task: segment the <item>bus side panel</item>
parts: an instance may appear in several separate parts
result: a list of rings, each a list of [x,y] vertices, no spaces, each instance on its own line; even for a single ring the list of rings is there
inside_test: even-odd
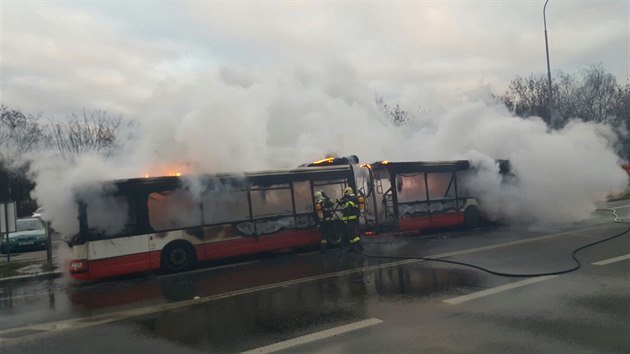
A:
[[[311,245],[319,243],[320,239],[320,232],[317,230],[295,230],[269,235],[259,236],[255,247],[257,252],[268,251],[280,249]]]
[[[426,216],[404,217],[399,219],[399,231],[403,232],[419,230],[430,228],[432,224],[431,220],[431,216],[425,215]]]
[[[111,277],[126,274],[137,273],[152,270],[148,252],[144,253],[122,256],[112,258],[93,260],[89,261],[89,275],[91,279]]]
[[[460,212],[455,212],[451,213],[435,214],[430,215],[399,218],[399,228],[401,232],[420,230],[461,225],[464,223],[464,214]]]
[[[255,239],[252,237],[247,237],[245,238],[241,238],[229,240],[205,243],[197,246],[197,252],[204,255],[204,259],[199,260],[209,260],[254,253],[254,247]]]
[[[432,215],[431,220],[431,227],[434,228],[454,226],[463,225],[464,221],[464,214],[460,212],[452,212],[450,213],[438,214]]]
[[[148,235],[139,235],[137,236],[126,237],[89,241],[88,248],[89,274],[90,278],[100,278],[136,272],[148,271],[152,269],[149,253],[149,248]]]

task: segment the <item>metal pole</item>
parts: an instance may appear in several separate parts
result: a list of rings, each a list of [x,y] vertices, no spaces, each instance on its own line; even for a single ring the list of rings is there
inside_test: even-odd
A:
[[[52,257],[52,243],[51,239],[52,235],[50,231],[50,222],[45,222],[46,245],[47,260],[47,264],[49,268],[53,266]],[[40,222],[44,222],[41,219],[40,220]]]
[[[10,263],[10,242],[9,233],[10,235],[9,226],[9,218],[8,213],[9,203],[5,203],[4,213],[6,214],[4,215],[5,221],[5,229],[6,235],[5,233],[6,241],[6,245],[5,249],[7,257],[7,263]]]
[[[546,55],[547,64],[548,84],[548,104],[549,120],[551,128],[554,129],[558,127],[555,121],[554,116],[552,112],[552,86],[550,66],[547,31],[546,22],[546,15],[545,13],[547,4],[549,0],[546,0],[543,10],[544,28],[545,39]]]
[[[6,202],[4,210],[5,212],[5,217],[6,223],[5,227],[6,235],[6,245],[7,259],[7,263],[10,263],[10,255],[11,251],[10,242],[10,238],[9,233],[10,235],[9,224],[9,218],[8,214],[9,203],[11,199],[11,191],[10,176],[10,172],[7,168],[7,195],[6,199],[7,203]]]

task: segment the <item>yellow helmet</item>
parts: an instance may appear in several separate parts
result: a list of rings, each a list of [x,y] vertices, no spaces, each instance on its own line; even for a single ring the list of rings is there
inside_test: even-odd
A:
[[[353,194],[353,189],[350,187],[346,187],[343,192],[344,195]]]
[[[314,194],[315,199],[319,200],[320,199],[322,198],[322,192],[320,191],[316,191]]]

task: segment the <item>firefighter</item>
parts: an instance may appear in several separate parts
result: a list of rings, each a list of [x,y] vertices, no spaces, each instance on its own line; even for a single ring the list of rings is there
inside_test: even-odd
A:
[[[340,243],[337,239],[334,222],[335,211],[333,202],[321,191],[317,191],[314,193],[315,199],[315,204],[316,212],[320,225],[320,230],[322,235],[320,245],[322,252],[325,252],[328,246]]]
[[[349,243],[351,250],[360,252],[363,251],[363,247],[361,243],[361,239],[359,231],[359,217],[360,213],[359,204],[359,199],[354,193],[351,187],[344,188],[344,194],[339,203],[343,210],[343,220],[345,225],[344,234],[344,242]]]

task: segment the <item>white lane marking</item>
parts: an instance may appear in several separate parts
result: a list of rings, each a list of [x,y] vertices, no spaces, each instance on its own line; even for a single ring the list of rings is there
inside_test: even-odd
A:
[[[617,209],[630,208],[630,205],[626,204],[626,205],[617,206],[613,206],[608,208],[599,208],[604,210]]]
[[[601,266],[613,263],[630,259],[630,254],[628,254],[626,255],[620,256],[592,263],[594,265],[599,265]]]
[[[382,323],[382,320],[375,318],[371,318],[369,319],[337,327],[310,334],[258,348],[241,353],[242,354],[262,354],[271,353],[304,344],[327,338],[375,325]]]
[[[553,275],[549,276],[546,276],[531,278],[524,280],[488,289],[470,294],[449,299],[442,301],[453,305],[458,304],[475,299],[491,295],[505,291],[520,287],[539,282],[551,279],[557,277],[557,275]]]

